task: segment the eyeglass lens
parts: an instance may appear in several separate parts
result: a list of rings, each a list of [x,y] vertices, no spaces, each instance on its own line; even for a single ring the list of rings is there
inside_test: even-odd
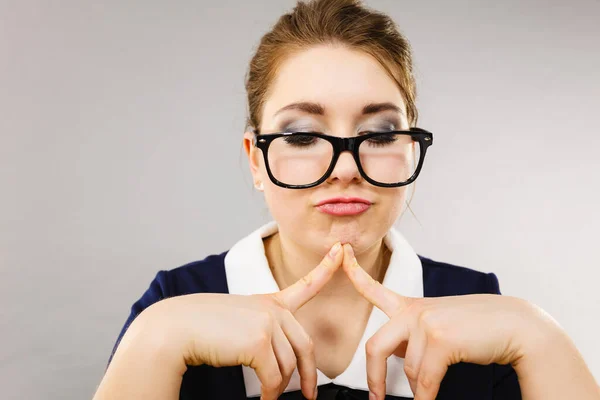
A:
[[[330,166],[334,152],[332,143],[327,140],[314,136],[297,134],[279,137],[272,141],[268,151],[268,163],[274,177],[281,182],[290,185],[304,185],[313,183],[322,178]],[[361,142],[358,152],[361,165],[366,175],[373,180],[380,183],[391,184],[406,182],[414,173],[419,163],[420,151],[420,145],[418,141],[413,141],[410,135],[388,133],[373,137]]]

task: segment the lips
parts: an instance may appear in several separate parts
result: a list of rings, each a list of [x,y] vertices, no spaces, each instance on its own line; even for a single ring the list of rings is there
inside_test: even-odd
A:
[[[358,215],[368,210],[372,203],[366,199],[355,197],[335,197],[337,198],[332,198],[319,202],[316,206],[318,210],[327,214],[338,216],[345,216]]]

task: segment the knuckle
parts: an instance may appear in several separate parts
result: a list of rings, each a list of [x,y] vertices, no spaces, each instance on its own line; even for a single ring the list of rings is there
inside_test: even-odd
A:
[[[299,346],[297,356],[303,360],[307,360],[314,359],[315,355],[315,347],[314,343],[309,335],[305,335],[305,339],[297,345]]]
[[[416,381],[418,377],[418,372],[414,366],[410,363],[405,360],[404,369],[404,371],[407,377],[411,380]]]
[[[379,355],[380,353],[380,346],[379,346],[377,341],[372,338],[371,338],[366,342],[365,346],[365,350],[368,357],[374,357]]]
[[[260,351],[264,350],[264,349],[269,347],[271,343],[271,334],[266,331],[262,330],[261,332],[254,337],[254,339],[251,344],[252,347]]]
[[[430,375],[427,371],[421,371],[421,372],[418,377],[418,385],[428,390],[432,388],[433,386],[433,381]]]
[[[283,378],[280,374],[275,376],[269,377],[268,382],[263,383],[263,388],[266,389],[262,391],[273,392],[274,392],[279,390],[283,382]]]
[[[366,277],[367,283],[365,289],[366,291],[371,292],[372,292],[377,289],[380,284],[379,282],[374,279],[373,278],[373,277],[369,275]]]
[[[414,302],[408,307],[411,308],[413,313],[414,313],[418,316],[417,319],[420,325],[427,325],[431,319],[431,310],[426,307],[422,303],[418,302]]]
[[[278,296],[275,295],[277,294],[267,294],[265,295],[257,295],[258,303],[259,307],[262,309],[269,309],[274,306],[272,305],[278,304]]]
[[[443,328],[438,325],[440,325],[436,316],[436,310],[432,307],[421,304],[417,306],[416,305],[415,312],[418,312],[417,322],[418,328],[425,332],[427,336],[428,342],[433,343],[442,343],[447,335]]]
[[[256,320],[257,324],[265,329],[271,330],[272,326],[273,326],[274,318],[272,314],[269,310],[261,310],[257,312]]]
[[[268,294],[267,296],[263,295],[251,295],[253,300],[250,304],[250,301],[248,305],[254,309],[264,310],[264,309],[268,308],[271,302],[270,296]]]
[[[270,295],[272,296],[268,296],[268,302],[267,306],[270,307],[274,306],[279,309],[287,310],[289,308],[282,297],[277,295]]]
[[[296,368],[297,362],[297,358],[294,356],[292,356],[289,361],[290,362],[286,362],[283,366],[283,371],[284,375],[288,377],[292,375],[292,374]]]
[[[301,279],[301,281],[304,285],[309,286],[312,284],[312,273],[311,273],[304,275]]]
[[[356,288],[357,292],[362,296],[366,296],[366,289],[364,287],[360,286],[361,287]]]
[[[382,383],[379,381],[372,378],[368,376],[367,378],[367,382],[368,386],[371,390],[376,389],[378,389],[381,385]]]
[[[420,315],[424,307],[423,308],[423,303],[418,299],[414,301],[409,301],[405,306],[400,308],[400,310],[399,314],[404,317],[407,316],[417,316],[417,319],[420,318]]]
[[[306,351],[307,351],[309,355],[313,355],[315,350],[315,346],[314,342],[310,336],[308,335],[306,335]]]
[[[418,318],[417,318],[419,326],[420,326],[426,329],[433,328],[435,323],[434,322],[434,310],[428,307],[424,307],[423,305],[420,305],[418,311]]]
[[[435,327],[430,327],[427,332],[427,340],[432,344],[438,344],[443,342],[446,336],[442,329]]]

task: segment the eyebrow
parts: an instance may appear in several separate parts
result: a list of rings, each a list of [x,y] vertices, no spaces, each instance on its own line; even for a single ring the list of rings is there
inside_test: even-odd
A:
[[[296,110],[305,112],[310,114],[321,115],[325,115],[325,107],[318,103],[308,102],[295,102],[297,103],[292,103],[285,106],[277,111],[274,115],[277,115],[284,111],[291,110]]]
[[[305,112],[310,114],[321,115],[325,115],[325,107],[319,103],[309,102],[296,102],[285,106],[276,112],[275,115],[288,110],[296,110]],[[366,115],[378,113],[384,111],[393,111],[404,115],[404,111],[396,105],[390,102],[385,102],[383,103],[370,103],[364,106],[362,110],[362,115]]]
[[[371,103],[364,106],[362,112],[363,115],[372,114],[378,113],[384,111],[393,111],[401,114],[405,114],[402,109],[396,105],[390,102],[386,102],[382,103]]]

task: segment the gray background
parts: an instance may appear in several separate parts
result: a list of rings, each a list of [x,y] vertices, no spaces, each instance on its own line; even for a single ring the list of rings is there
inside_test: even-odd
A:
[[[90,399],[101,379],[108,356],[133,303],[141,295],[159,269],[169,269],[223,250],[270,218],[261,196],[253,191],[241,144],[245,115],[244,72],[259,38],[294,1],[59,1],[14,1],[0,1],[0,313],[0,398]],[[596,378],[600,379],[599,210],[600,141],[598,116],[600,92],[600,2],[594,0],[562,1],[372,1],[366,3],[391,14],[414,46],[421,126],[434,132],[436,138],[416,187],[412,208],[418,220],[408,212],[397,223],[419,254],[499,275],[502,293],[527,299],[541,306],[558,320],[579,348]]]

